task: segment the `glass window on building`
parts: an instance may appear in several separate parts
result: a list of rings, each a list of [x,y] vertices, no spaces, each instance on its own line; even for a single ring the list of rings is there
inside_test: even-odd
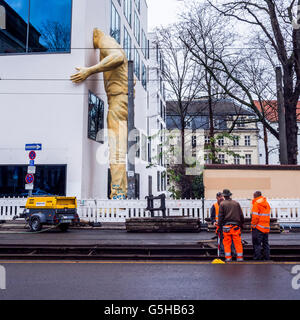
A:
[[[220,146],[224,146],[224,137],[220,137],[222,138],[218,138],[218,145]]]
[[[131,26],[132,22],[132,0],[124,0],[123,5],[124,10],[124,14],[130,26]]]
[[[206,135],[205,136],[205,145],[209,145],[210,143],[210,136]]]
[[[251,165],[252,163],[252,155],[250,154],[246,154],[245,157],[246,165]]]
[[[245,128],[246,124],[245,126],[245,122],[246,118],[245,117],[241,117],[238,119],[237,126],[239,128]]]
[[[233,139],[233,145],[235,146],[239,146],[239,140],[240,140],[239,136],[234,136]]]
[[[211,157],[210,159],[209,154],[205,154],[204,156],[204,160],[205,164],[211,164],[212,162]]]
[[[142,51],[145,58],[148,59],[148,41],[145,33],[143,29],[142,32]]]
[[[220,165],[221,164],[225,164],[225,155],[223,154],[219,154],[218,157]]]
[[[6,29],[0,29],[0,53],[5,54],[13,53],[48,52],[70,52],[71,48],[71,28],[72,0],[49,0],[45,1],[35,0],[1,0],[0,5],[4,7],[6,14]]]
[[[197,144],[197,137],[196,136],[192,136],[192,148],[196,148]]]
[[[157,190],[158,192],[161,191],[160,188],[160,173],[161,172],[157,171]]]
[[[141,155],[140,148],[141,150],[140,141],[140,135],[138,135],[140,134],[136,135],[136,158],[140,158],[140,153]]]
[[[66,185],[67,165],[37,165],[34,184],[33,195],[53,195],[66,196]],[[28,165],[0,165],[0,197],[28,197],[28,192],[25,188],[25,177],[27,173]]]
[[[138,51],[135,47],[134,52],[134,65],[135,69],[134,67],[135,74],[138,79],[140,79],[140,56]]]
[[[251,136],[245,136],[245,146],[251,146]]]
[[[234,155],[234,164],[236,165],[240,165],[240,156],[238,155]]]
[[[103,143],[103,137],[100,135],[104,127],[104,102],[99,98],[91,92],[89,92],[89,104],[88,125],[88,138],[89,138],[95,141]]]
[[[140,21],[138,15],[135,10],[134,21],[134,34],[137,41],[140,46]]]
[[[126,54],[128,60],[131,60],[132,58],[131,54],[132,50],[132,42],[131,37],[125,26],[124,27],[124,50]]]
[[[143,86],[146,91],[147,89],[147,69],[144,63],[142,61],[142,86]]]
[[[111,3],[111,25],[110,34],[119,44],[121,40],[121,23],[120,16],[113,3],[112,1]]]

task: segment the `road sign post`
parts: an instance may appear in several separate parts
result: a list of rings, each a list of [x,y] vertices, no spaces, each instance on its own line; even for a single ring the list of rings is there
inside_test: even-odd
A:
[[[25,151],[30,151],[28,157],[29,155],[29,164],[26,177],[25,178],[25,182],[26,182],[25,186],[25,190],[28,190],[28,196],[31,197],[33,193],[34,183],[34,175],[36,172],[35,162],[36,156],[37,156],[36,151],[41,151],[42,149],[42,144],[38,143],[34,143],[32,144],[26,144],[25,147]]]

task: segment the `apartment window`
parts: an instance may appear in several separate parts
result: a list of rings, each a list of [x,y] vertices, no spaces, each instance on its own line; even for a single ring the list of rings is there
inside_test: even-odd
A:
[[[131,55],[132,49],[131,51],[132,45],[132,41],[128,31],[127,30],[125,26],[124,27],[124,50],[126,54],[128,60],[131,60]]]
[[[252,155],[251,154],[247,154],[245,155],[246,165],[251,165],[252,163]]]
[[[160,173],[161,172],[157,171],[157,191],[161,191],[160,188]]]
[[[220,146],[224,146],[224,137],[222,137],[218,139],[218,145]]]
[[[234,155],[234,164],[236,165],[240,165],[240,156],[238,155]]]
[[[209,154],[205,154],[204,156],[204,160],[205,164],[211,164],[212,162],[209,156]]]
[[[136,39],[139,45],[140,43],[140,21],[138,16],[135,10],[134,22],[135,20],[134,27],[134,34]]]
[[[239,136],[234,136],[233,141],[233,145],[235,146],[239,146],[239,138],[240,140]]]
[[[37,0],[1,0],[0,3],[6,13],[6,30],[0,29],[0,53],[9,54],[9,53],[52,52],[70,52],[71,44],[71,22],[72,0],[60,0],[62,1],[52,0],[43,1]]]
[[[205,145],[209,145],[210,143],[210,136],[207,136],[206,134],[205,139]]]
[[[123,4],[124,10],[124,14],[130,26],[131,26],[132,22],[132,0],[124,0]]]
[[[111,3],[111,27],[110,34],[119,44],[121,39],[121,36],[120,38],[121,28],[121,23],[120,16],[113,3]]]
[[[91,92],[89,92],[89,104],[88,125],[88,138],[103,143],[103,139],[99,136],[99,132],[104,129],[104,103],[101,99]]]
[[[146,59],[148,58],[148,41],[145,33],[143,29],[142,31],[142,50],[143,54]]]
[[[196,136],[192,136],[192,148],[196,148],[197,144],[197,137]]]
[[[140,158],[140,135],[138,135],[140,134],[136,135],[136,158]]]
[[[143,86],[146,91],[147,89],[147,70],[145,65],[142,61],[142,86]]]
[[[240,117],[242,118],[238,119],[237,127],[240,128],[245,128],[245,117]]]
[[[135,47],[134,52],[134,58],[135,74],[138,79],[140,79],[140,56],[137,49]]]
[[[245,146],[251,146],[251,136],[245,136]]]
[[[225,155],[224,154],[220,154],[218,155],[219,161],[220,164],[225,164]]]

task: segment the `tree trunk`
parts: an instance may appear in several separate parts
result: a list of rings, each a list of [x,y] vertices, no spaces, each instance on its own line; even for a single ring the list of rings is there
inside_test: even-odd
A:
[[[269,165],[269,153],[268,140],[268,136],[267,129],[265,125],[263,125],[264,136],[264,140],[265,154],[265,164],[268,165]]]
[[[297,113],[297,107],[299,96],[295,96],[293,88],[293,73],[291,69],[285,67],[284,78],[284,100],[286,116],[286,132],[287,140],[288,162],[291,165],[297,165],[298,141],[298,136]]]

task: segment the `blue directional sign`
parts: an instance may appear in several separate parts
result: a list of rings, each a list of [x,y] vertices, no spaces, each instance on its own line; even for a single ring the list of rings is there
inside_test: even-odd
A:
[[[34,166],[35,164],[34,160],[30,160],[29,163],[30,166]]]
[[[41,151],[42,149],[42,144],[26,144],[25,146],[25,150],[28,151]]]

